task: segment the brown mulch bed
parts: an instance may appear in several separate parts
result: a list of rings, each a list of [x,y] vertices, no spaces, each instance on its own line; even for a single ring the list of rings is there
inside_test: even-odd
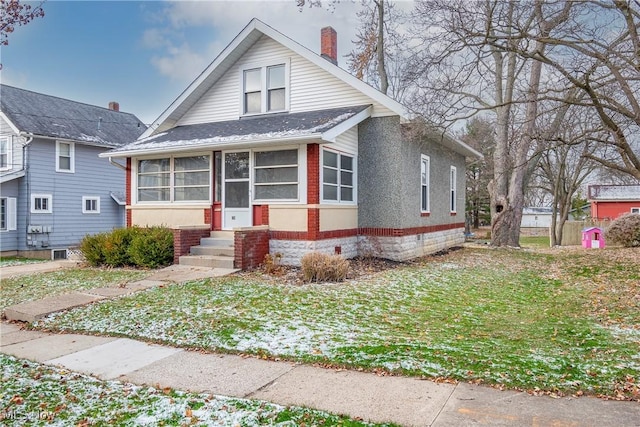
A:
[[[448,250],[441,251],[437,253],[423,257],[403,262],[394,261],[375,257],[358,257],[346,260],[349,264],[349,272],[345,280],[354,280],[366,278],[378,273],[405,266],[421,264],[426,262],[430,262],[439,257],[461,249],[459,246]],[[259,279],[265,282],[282,285],[301,285],[309,283],[303,279],[303,275],[300,267],[287,266],[281,265],[269,268],[270,272],[263,265],[253,270],[242,271],[235,273],[235,275],[247,278]]]

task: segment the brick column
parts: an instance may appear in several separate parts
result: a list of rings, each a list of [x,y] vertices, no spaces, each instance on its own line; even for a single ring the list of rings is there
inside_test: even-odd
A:
[[[318,205],[320,201],[320,148],[318,144],[309,144],[307,148],[307,203],[310,205]],[[308,208],[308,219],[307,230],[309,240],[317,240],[319,235],[320,225],[320,218],[318,206]]]
[[[265,255],[269,253],[269,226],[260,226],[258,227],[234,229],[234,268],[246,269],[255,268],[264,262]]]

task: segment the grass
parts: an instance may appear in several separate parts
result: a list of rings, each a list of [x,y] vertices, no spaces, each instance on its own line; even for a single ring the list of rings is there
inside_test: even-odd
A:
[[[74,291],[91,289],[101,287],[115,286],[142,279],[150,273],[143,271],[120,269],[74,268],[44,273],[32,274],[24,276],[3,278],[0,293],[0,311],[12,305],[24,302],[62,294]]]
[[[0,267],[7,267],[20,265],[27,264],[40,263],[47,262],[48,260],[18,257],[12,256],[14,257],[0,257]]]
[[[299,286],[280,285],[257,274],[183,283],[69,311],[43,320],[35,327],[130,337],[189,348],[242,353],[422,377],[441,377],[517,389],[538,390],[561,394],[590,394],[638,400],[640,375],[640,257],[637,250],[608,250],[584,252],[466,249],[349,283]]]
[[[531,248],[538,249],[542,248],[542,249],[550,247],[550,240],[549,236],[521,236],[519,240],[521,246],[525,248]]]
[[[375,425],[352,420],[346,417],[300,407],[286,407],[261,401],[221,397],[208,394],[185,393],[171,389],[158,389],[111,381],[101,381],[91,377],[0,354],[0,362],[2,385],[0,392],[0,422],[4,426],[93,425],[121,425],[176,426],[195,425],[200,426],[227,425],[231,426],[286,425],[341,426],[353,427]]]

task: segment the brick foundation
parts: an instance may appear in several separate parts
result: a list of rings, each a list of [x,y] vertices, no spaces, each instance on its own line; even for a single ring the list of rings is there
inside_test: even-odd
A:
[[[243,228],[234,230],[234,268],[247,269],[254,268],[263,263],[265,255],[269,253],[269,226],[259,226],[261,227]]]
[[[178,264],[180,256],[188,254],[192,246],[196,246],[200,244],[200,238],[207,237],[210,235],[210,227],[204,228],[192,228],[172,229],[174,240],[174,264]]]

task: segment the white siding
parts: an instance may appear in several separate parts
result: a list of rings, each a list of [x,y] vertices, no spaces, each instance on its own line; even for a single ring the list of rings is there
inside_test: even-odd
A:
[[[345,152],[357,155],[358,151],[358,135],[357,126],[354,127],[345,132],[337,137],[335,143],[327,144],[325,145],[336,150]]]
[[[18,136],[4,119],[0,115],[0,137],[8,137],[9,141],[11,145],[11,156],[10,163],[12,166],[10,169],[2,171],[2,173],[9,173],[24,169],[23,168],[23,156],[22,143],[21,145],[20,141],[24,141],[24,138]]]
[[[270,38],[263,36],[205,95],[178,121],[177,125],[183,125],[239,119],[241,98],[240,91],[240,71],[245,65],[275,63],[279,60],[290,59],[290,112],[293,113],[343,107],[347,106],[373,104],[373,116],[396,115],[393,112],[351,86]]]

